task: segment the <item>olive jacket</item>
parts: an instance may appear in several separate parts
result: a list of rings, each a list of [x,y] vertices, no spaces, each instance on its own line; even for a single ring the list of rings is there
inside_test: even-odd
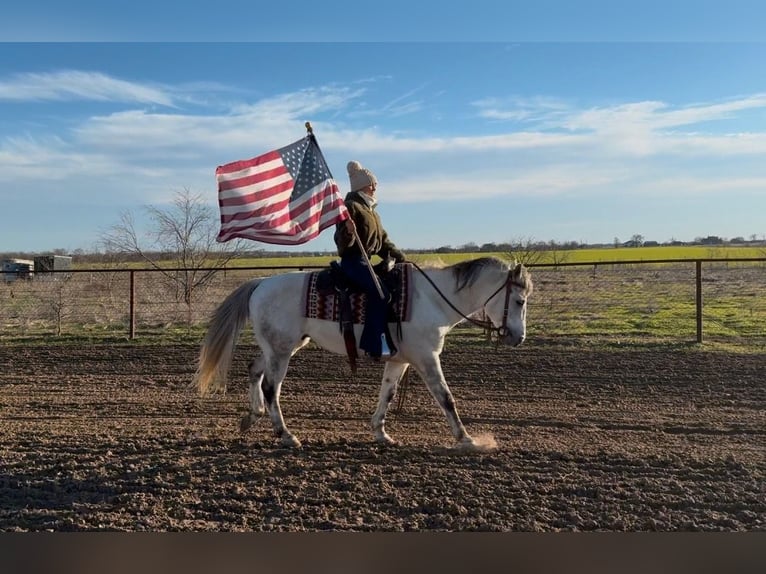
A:
[[[369,206],[359,192],[349,192],[344,200],[350,215],[356,226],[357,234],[368,256],[378,255],[382,259],[392,258],[397,262],[402,262],[406,259],[404,253],[397,248],[389,238],[383,227],[379,216],[373,206]],[[334,238],[340,258],[349,255],[361,255],[360,249],[353,235],[346,230],[345,221],[337,223]]]

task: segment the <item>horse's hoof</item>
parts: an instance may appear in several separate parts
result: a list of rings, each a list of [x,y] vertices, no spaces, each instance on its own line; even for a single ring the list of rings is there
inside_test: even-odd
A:
[[[456,449],[462,452],[475,452],[482,453],[491,452],[497,449],[497,444],[493,437],[489,435],[485,436],[481,436],[478,440],[466,435],[457,444]]]
[[[244,433],[251,428],[251,427],[255,422],[256,418],[254,413],[250,412],[242,416],[240,422],[240,433]]]
[[[393,446],[397,444],[395,440],[390,437],[387,433],[385,433],[379,436],[376,436],[376,443],[383,446]]]
[[[292,434],[284,434],[281,438],[281,442],[282,446],[290,448],[299,448],[302,446],[300,441]]]
[[[477,445],[473,438],[467,434],[458,440],[455,446],[455,450],[459,452],[475,452]]]

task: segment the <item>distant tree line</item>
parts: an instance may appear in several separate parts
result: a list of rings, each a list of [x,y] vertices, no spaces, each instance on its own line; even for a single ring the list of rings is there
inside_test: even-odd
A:
[[[635,234],[625,241],[615,237],[612,243],[588,243],[576,241],[539,241],[528,239],[523,239],[497,243],[491,242],[480,244],[470,242],[456,246],[445,245],[434,248],[424,248],[420,249],[404,248],[404,252],[415,254],[480,253],[517,253],[521,250],[525,252],[558,252],[593,248],[641,247],[662,246],[762,246],[766,247],[766,235],[758,236],[754,233],[748,237],[738,236],[729,239],[714,235],[703,237],[696,237],[693,241],[685,242],[673,239],[663,242],[646,240],[643,235]],[[38,255],[68,255],[73,257],[73,262],[81,265],[91,263],[138,263],[146,261],[146,255],[133,252],[118,253],[107,250],[96,250],[89,252],[79,248],[71,252],[58,248],[43,253],[33,252],[0,252],[0,259],[20,258],[31,259]],[[294,252],[244,248],[237,251],[238,258],[268,258],[333,255],[335,251],[316,251]],[[151,257],[156,261],[173,261],[177,259],[177,252],[170,251],[151,251]]]

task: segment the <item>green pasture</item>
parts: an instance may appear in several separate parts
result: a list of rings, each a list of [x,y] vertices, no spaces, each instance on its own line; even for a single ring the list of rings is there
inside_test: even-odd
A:
[[[562,261],[562,254],[569,254],[565,261],[573,263],[594,262],[644,261],[669,259],[673,260],[678,259],[694,260],[701,259],[726,259],[766,257],[766,247],[738,247],[728,246],[724,247],[702,246],[658,246],[654,247],[591,248],[556,252],[559,261]],[[553,263],[554,252],[546,252],[546,258],[540,263]]]
[[[653,247],[588,248],[566,250],[520,251],[516,253],[497,252],[414,253],[406,251],[408,259],[419,264],[449,265],[462,261],[479,257],[493,256],[505,259],[515,258],[528,264],[556,264],[603,263],[629,261],[720,259],[766,258],[766,246],[753,247],[675,246],[657,246]],[[251,257],[239,257],[229,262],[228,267],[238,268],[247,267],[322,267],[328,265],[330,261],[339,259],[332,253],[320,255],[297,254],[286,256],[270,256],[265,252],[263,256]],[[145,269],[149,267],[145,262],[136,262],[117,265],[113,263],[98,263],[74,264],[76,269]],[[175,263],[168,261],[159,265],[166,267],[175,267]]]
[[[699,246],[658,246],[654,247],[620,248],[592,248],[535,252],[530,255],[532,264],[617,262],[622,261],[641,261],[686,259],[686,260],[709,259],[729,259],[766,257],[766,247],[721,247]],[[240,258],[231,262],[232,267],[279,266],[323,266],[338,258],[333,255],[310,256],[297,255],[288,257],[260,257]],[[481,253],[408,253],[408,259],[419,264],[440,264],[449,265],[469,259],[485,256],[493,256],[508,259],[513,255],[507,252]]]

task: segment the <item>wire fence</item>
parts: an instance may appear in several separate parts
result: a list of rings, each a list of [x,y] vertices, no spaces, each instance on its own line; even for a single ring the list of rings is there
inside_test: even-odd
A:
[[[538,265],[530,265],[535,288],[528,308],[528,337],[550,338],[573,337],[611,341],[646,340],[676,342],[711,341],[763,347],[766,343],[766,258],[745,259],[670,260]],[[200,336],[216,306],[236,287],[251,278],[320,267],[272,266],[223,269],[210,282],[192,292],[188,305],[179,282],[166,276],[189,272],[183,269],[159,271],[152,269],[76,269],[27,279],[6,274],[0,284],[0,335],[1,339],[74,337],[103,338],[121,337]]]

